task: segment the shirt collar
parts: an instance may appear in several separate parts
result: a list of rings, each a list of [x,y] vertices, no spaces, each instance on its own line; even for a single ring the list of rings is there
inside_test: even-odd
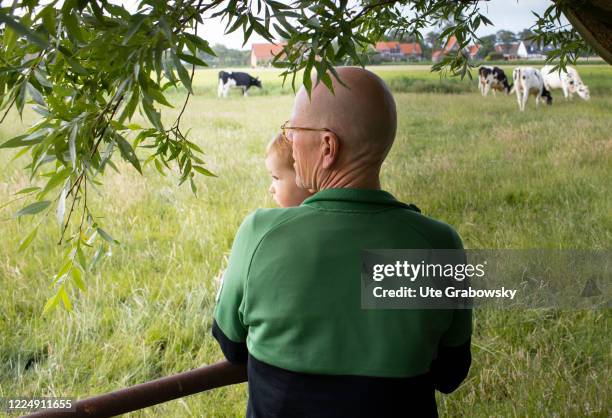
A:
[[[406,204],[397,200],[394,196],[384,190],[374,189],[337,188],[323,189],[305,200],[302,204],[306,205],[314,203],[335,202],[361,203],[388,206],[392,206],[403,207],[417,212],[421,212],[414,204]]]

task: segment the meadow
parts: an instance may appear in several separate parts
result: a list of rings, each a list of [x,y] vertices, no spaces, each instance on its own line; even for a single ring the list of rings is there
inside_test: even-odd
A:
[[[31,229],[32,219],[17,220],[10,218],[25,202],[15,202],[0,210],[0,395],[87,397],[216,362],[224,357],[210,333],[217,277],[222,270],[236,230],[245,215],[257,208],[274,206],[267,190],[269,182],[263,161],[265,145],[290,114],[293,96],[290,86],[282,86],[276,69],[248,70],[262,78],[264,88],[244,98],[234,91],[226,100],[216,98],[216,69],[196,71],[195,91],[183,120],[193,139],[204,149],[207,167],[219,177],[197,177],[198,195],[194,197],[187,184],[177,188],[177,173],[163,177],[148,165],[141,176],[127,164],[117,160],[120,173],[109,171],[90,204],[107,229],[120,243],[86,279],[87,292],[73,292],[73,312],[58,310],[42,318],[42,307],[52,291],[48,288],[61,260],[58,226],[50,219],[27,252],[18,253],[19,239]],[[383,168],[382,185],[399,199],[419,206],[423,213],[455,226],[468,248],[610,249],[612,238],[612,66],[578,66],[584,82],[591,87],[591,101],[564,101],[560,91],[553,91],[553,106],[536,108],[532,97],[525,113],[519,113],[515,95],[481,98],[474,81],[442,80],[423,66],[373,67],[392,87],[400,116],[396,142]],[[610,310],[538,310],[506,311],[481,309],[474,313],[473,364],[467,380],[454,394],[437,397],[441,416],[499,417],[514,416],[610,416],[612,374],[610,368]],[[245,415],[246,384],[199,394],[129,414],[134,417],[236,417]],[[14,152],[1,151],[0,156],[0,206],[30,182],[23,169],[28,158],[12,159]],[[36,117],[29,112],[22,123],[14,114],[0,127],[0,143],[22,131]],[[165,108],[164,119],[171,122],[179,110]],[[169,94],[173,103],[182,102],[184,90]]]

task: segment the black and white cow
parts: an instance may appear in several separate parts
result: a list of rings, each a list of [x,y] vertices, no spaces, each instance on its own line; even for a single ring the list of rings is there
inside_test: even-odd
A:
[[[538,107],[540,99],[545,99],[548,106],[551,105],[553,100],[549,90],[545,86],[542,74],[539,70],[532,67],[518,67],[514,69],[513,74],[514,88],[516,92],[519,109],[523,112],[529,95],[535,95],[536,107]]]
[[[244,96],[247,96],[247,91],[252,85],[259,88],[263,87],[258,77],[253,77],[245,72],[230,72],[220,71],[218,77],[219,81],[218,88],[218,97],[227,97],[230,88],[234,87],[242,89]]]
[[[490,90],[493,90],[493,94],[496,95],[496,91],[502,91],[509,95],[512,86],[508,84],[508,80],[503,70],[499,67],[481,66],[478,71],[479,75],[479,90],[483,96],[487,96]]]
[[[572,99],[574,93],[584,100],[590,100],[590,92],[588,87],[584,84],[575,68],[567,66],[566,71],[560,73],[551,65],[546,65],[541,70],[545,86],[549,90],[560,88],[562,89],[565,99]]]

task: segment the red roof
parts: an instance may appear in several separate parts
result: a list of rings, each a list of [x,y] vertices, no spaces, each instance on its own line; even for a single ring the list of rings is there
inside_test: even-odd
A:
[[[481,45],[477,44],[476,45],[472,45],[468,47],[468,49],[470,57],[475,57],[478,52],[479,48],[480,50]]]
[[[445,52],[449,52],[455,46],[457,42],[457,40],[456,36],[452,35],[448,40],[446,45],[444,49]]]
[[[283,47],[287,43],[283,42],[278,44],[266,43],[253,43],[251,52],[254,53],[257,59],[266,59],[271,58],[276,55],[282,51]]]
[[[380,52],[383,51],[397,48],[399,44],[400,43],[393,41],[389,41],[391,42],[376,42],[375,47],[376,50]]]
[[[443,52],[441,49],[437,49],[439,50],[433,52],[431,55],[431,57],[432,61],[434,61],[441,57],[440,56],[444,54],[444,50]]]
[[[422,52],[420,44],[416,43],[402,43],[398,46],[400,46],[400,51],[404,54],[421,54]]]

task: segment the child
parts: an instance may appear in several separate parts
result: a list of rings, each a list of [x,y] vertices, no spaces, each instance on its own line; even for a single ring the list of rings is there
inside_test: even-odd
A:
[[[277,204],[281,207],[299,206],[306,198],[310,197],[313,193],[297,186],[295,182],[295,173],[293,165],[292,148],[290,143],[286,140],[282,134],[279,134],[271,140],[267,146],[265,164],[272,178],[272,180],[269,190]],[[217,286],[216,303],[218,301],[223,283],[224,269],[215,279]],[[223,264],[227,265],[227,259],[226,257]]]
[[[279,134],[269,142],[266,151],[266,157],[265,164],[272,178],[272,181],[269,190],[277,204],[281,207],[299,206],[304,200],[314,194],[306,190],[298,187],[295,182],[295,173],[293,165],[292,148],[290,143],[286,140],[282,134]]]

